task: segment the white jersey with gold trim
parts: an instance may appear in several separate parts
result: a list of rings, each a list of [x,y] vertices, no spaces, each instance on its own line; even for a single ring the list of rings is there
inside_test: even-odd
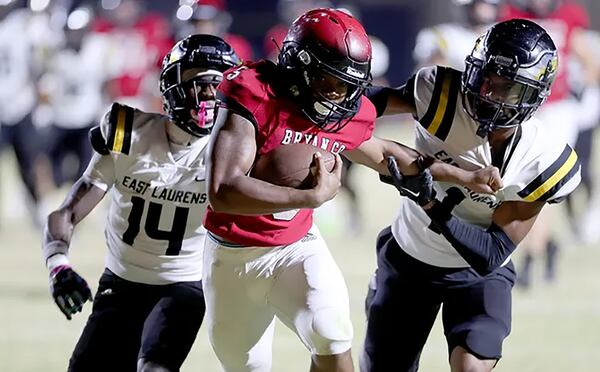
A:
[[[441,182],[434,182],[438,200],[443,199],[447,194],[459,192],[467,197],[454,207],[452,212],[457,218],[485,229],[490,226],[495,209],[504,201],[546,201],[550,203],[558,202],[575,189],[580,181],[580,166],[575,151],[566,143],[544,129],[544,124],[533,118],[520,126],[520,136],[507,150],[501,172],[504,187],[494,195],[479,194],[459,185]],[[419,123],[416,127],[416,149],[435,158],[467,170],[476,170],[492,164],[492,156],[487,138],[480,138],[476,133],[478,125],[462,108],[460,89],[460,71],[438,66],[423,68],[417,72],[414,79],[414,95]],[[415,203],[407,199],[403,201],[399,214],[392,226],[393,233],[400,246],[410,255],[428,264],[441,267],[468,267],[467,263],[442,235],[429,228],[431,221],[424,211]]]
[[[459,24],[453,23],[446,23],[422,29],[418,34],[413,52],[413,57],[416,63],[421,66],[430,64],[433,57],[437,55],[446,61],[448,66],[462,71],[465,67],[465,57],[470,54],[477,39],[480,35],[474,30]]]
[[[186,151],[173,152],[166,133],[166,125],[172,125],[164,115],[143,112],[124,105],[114,104],[100,126],[105,155],[95,154],[84,176],[95,185],[105,190],[110,190],[111,202],[105,233],[108,249],[106,264],[109,269],[126,280],[149,284],[166,284],[176,282],[202,280],[202,258],[205,233],[202,223],[208,201],[205,183],[205,165],[203,160],[208,136],[197,139]]]

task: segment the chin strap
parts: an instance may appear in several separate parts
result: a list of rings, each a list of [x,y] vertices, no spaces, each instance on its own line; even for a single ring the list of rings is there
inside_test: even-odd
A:
[[[476,133],[476,135],[480,137],[481,138],[485,138],[488,134],[490,131],[491,124],[479,124]]]

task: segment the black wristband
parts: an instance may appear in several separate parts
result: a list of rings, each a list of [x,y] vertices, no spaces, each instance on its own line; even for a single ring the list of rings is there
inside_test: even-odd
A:
[[[445,202],[441,202],[436,199],[432,207],[425,210],[426,213],[432,221],[435,221],[439,223],[444,223],[450,220],[452,216],[451,211],[452,209],[447,207],[449,206],[444,203]]]

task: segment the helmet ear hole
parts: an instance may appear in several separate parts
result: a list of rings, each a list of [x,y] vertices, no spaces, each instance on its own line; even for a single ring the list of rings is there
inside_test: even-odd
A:
[[[306,51],[304,50],[300,50],[297,54],[297,58],[299,62],[303,65],[307,66],[311,63],[311,59],[310,54]]]

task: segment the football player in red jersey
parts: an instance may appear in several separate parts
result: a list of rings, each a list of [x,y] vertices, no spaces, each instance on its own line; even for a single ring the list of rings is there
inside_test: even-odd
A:
[[[303,14],[291,25],[276,64],[266,60],[245,64],[227,73],[216,94],[221,101],[209,150],[207,179],[210,204],[204,223],[208,233],[205,245],[203,282],[211,343],[225,371],[268,371],[271,367],[271,353],[275,316],[295,332],[312,354],[311,371],[353,371],[350,349],[353,333],[349,313],[349,298],[343,278],[312,218],[312,209],[334,197],[340,185],[341,163],[338,153],[387,175],[386,155],[396,156],[404,173],[416,174],[419,168],[418,153],[395,143],[371,136],[377,109],[363,94],[370,81],[371,46],[365,31],[358,21],[340,10],[316,9]],[[316,155],[317,165],[314,188],[301,190],[278,186],[247,176],[256,157],[280,146],[298,142],[309,143],[337,155],[332,173],[325,171],[321,158]],[[438,179],[453,180],[488,194],[502,185],[496,168],[485,168],[475,173],[469,173],[440,162],[431,164],[431,170]]]

